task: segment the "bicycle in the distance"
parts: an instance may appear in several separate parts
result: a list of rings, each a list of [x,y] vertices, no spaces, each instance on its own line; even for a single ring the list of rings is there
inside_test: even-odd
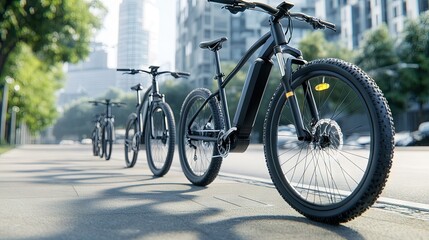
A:
[[[293,20],[308,22],[315,29],[327,28],[335,30],[335,25],[305,14],[290,12],[294,4],[284,1],[275,8],[262,3],[237,0],[209,0],[209,2],[222,3],[224,8],[232,13],[242,12],[248,10],[258,10],[269,15],[270,31],[255,42],[230,73],[226,77],[222,74],[218,52],[227,38],[223,38],[201,43],[199,47],[214,52],[218,90],[213,93],[204,88],[195,89],[186,98],[182,106],[178,130],[178,145],[181,165],[185,175],[193,184],[204,186],[210,184],[217,176],[223,159],[231,152],[244,152],[249,145],[250,137],[273,63],[272,56],[276,57],[281,75],[280,83],[271,99],[264,122],[263,135],[264,152],[269,173],[276,188],[283,198],[297,211],[309,218],[318,221],[335,224],[348,221],[360,215],[376,201],[386,183],[392,163],[394,128],[390,110],[386,100],[373,79],[355,65],[336,59],[322,59],[309,62],[304,60],[301,51],[288,45],[285,34],[293,32]],[[257,49],[260,49],[258,56],[249,69],[238,104],[237,111],[232,122],[228,113],[227,97],[225,91],[228,83]],[[355,134],[360,134],[365,140],[365,144],[349,140]],[[285,32],[279,20],[288,20]]]
[[[105,114],[101,115],[101,119],[99,120],[100,124],[100,135],[98,135],[98,139],[97,143],[101,141],[101,147],[98,147],[99,156],[101,159],[104,155],[105,160],[110,160],[112,149],[113,142],[115,138],[114,133],[114,117],[112,114],[112,107],[119,107],[125,103],[119,102],[113,102],[109,99],[105,99],[104,101],[90,101],[88,102],[94,104],[94,106],[98,106],[100,104],[106,106],[105,110]]]
[[[191,74],[182,72],[158,71],[159,66],[150,66],[149,71],[140,69],[117,69],[117,71],[123,71],[127,74],[135,75],[143,72],[152,76],[151,86],[145,92],[142,99],[141,93],[144,88],[140,83],[130,88],[136,92],[137,104],[135,112],[130,114],[127,120],[124,145],[125,149],[125,162],[127,167],[130,168],[134,166],[137,160],[138,154],[142,144],[146,144],[146,152],[148,164],[150,169],[154,175],[160,177],[166,174],[169,170],[173,160],[175,140],[175,122],[173,113],[169,105],[165,100],[165,96],[160,93],[158,84],[157,77],[164,74],[169,74],[175,78],[187,77]]]
[[[96,114],[93,121],[94,123],[94,127],[91,136],[92,143],[92,147],[93,155],[95,156],[99,156],[101,149],[101,121],[103,117],[102,114]]]

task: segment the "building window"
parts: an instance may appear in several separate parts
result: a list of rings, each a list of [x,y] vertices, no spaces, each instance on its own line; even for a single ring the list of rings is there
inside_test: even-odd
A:
[[[211,34],[210,33],[211,31],[206,29],[205,31],[204,29],[204,38],[207,39],[211,38]]]
[[[403,1],[402,10],[402,15],[405,16],[407,15],[407,5],[406,1]]]
[[[429,1],[419,1],[419,11],[420,13],[425,11],[429,10]],[[405,1],[404,4],[405,5],[406,5]]]
[[[208,14],[204,16],[204,21],[206,24],[210,24],[211,22],[211,15]]]
[[[192,43],[190,42],[188,42],[185,48],[185,52],[186,56],[187,56],[191,55],[192,51]]]

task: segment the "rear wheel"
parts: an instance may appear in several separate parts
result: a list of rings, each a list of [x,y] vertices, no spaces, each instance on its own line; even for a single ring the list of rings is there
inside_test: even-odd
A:
[[[168,104],[161,102],[155,104],[151,110],[150,115],[146,124],[145,138],[147,159],[149,167],[154,175],[160,177],[166,174],[169,170],[173,160],[175,140],[175,125],[172,111]]]
[[[125,136],[124,143],[125,161],[126,167],[131,168],[134,166],[137,160],[140,143],[140,136],[137,131],[137,124],[138,124],[137,120],[137,116],[133,113],[128,119],[126,126]]]
[[[179,146],[180,161],[183,172],[190,182],[196,185],[205,186],[211,183],[217,177],[223,158],[219,156],[216,141],[221,130],[223,130],[223,124],[218,102],[215,98],[210,99],[197,115],[195,119],[191,122],[191,120],[211,94],[209,90],[201,88],[192,91],[186,98],[182,106],[179,127]]]
[[[390,110],[385,99],[373,80],[356,66],[334,59],[325,59],[312,62],[296,71],[293,75],[292,87],[294,91],[294,96],[298,101],[304,124],[304,128],[311,138],[299,142],[295,130],[293,117],[283,87],[279,86],[272,99],[266,117],[264,127],[264,142],[267,165],[272,179],[278,191],[291,206],[304,215],[314,220],[335,224],[348,221],[359,215],[372,205],[380,194],[387,180],[392,162],[394,129]],[[311,105],[316,106],[315,111],[311,111]]]

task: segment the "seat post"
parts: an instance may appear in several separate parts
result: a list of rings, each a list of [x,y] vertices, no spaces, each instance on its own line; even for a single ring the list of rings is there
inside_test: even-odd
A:
[[[213,50],[213,52],[215,56],[215,63],[216,69],[215,71],[216,75],[215,77],[218,81],[223,79],[220,78],[223,78],[223,74],[222,74],[220,62],[220,58],[218,50]],[[220,89],[220,84],[219,87]]]
[[[136,90],[137,104],[137,106],[141,105],[142,101],[141,96],[141,91],[140,90]]]

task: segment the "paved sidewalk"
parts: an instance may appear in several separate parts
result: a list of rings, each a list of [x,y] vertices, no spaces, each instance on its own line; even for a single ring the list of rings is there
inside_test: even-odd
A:
[[[107,161],[91,156],[90,145],[26,145],[0,155],[0,239],[406,239],[429,239],[429,221],[412,218],[398,213],[372,208],[360,217],[350,222],[337,226],[331,226],[310,221],[299,214],[286,204],[274,188],[220,177],[207,187],[197,187],[190,184],[178,169],[173,169],[163,178],[153,178],[148,169],[144,151],[133,169],[124,168],[122,152],[114,147],[112,159]]]

